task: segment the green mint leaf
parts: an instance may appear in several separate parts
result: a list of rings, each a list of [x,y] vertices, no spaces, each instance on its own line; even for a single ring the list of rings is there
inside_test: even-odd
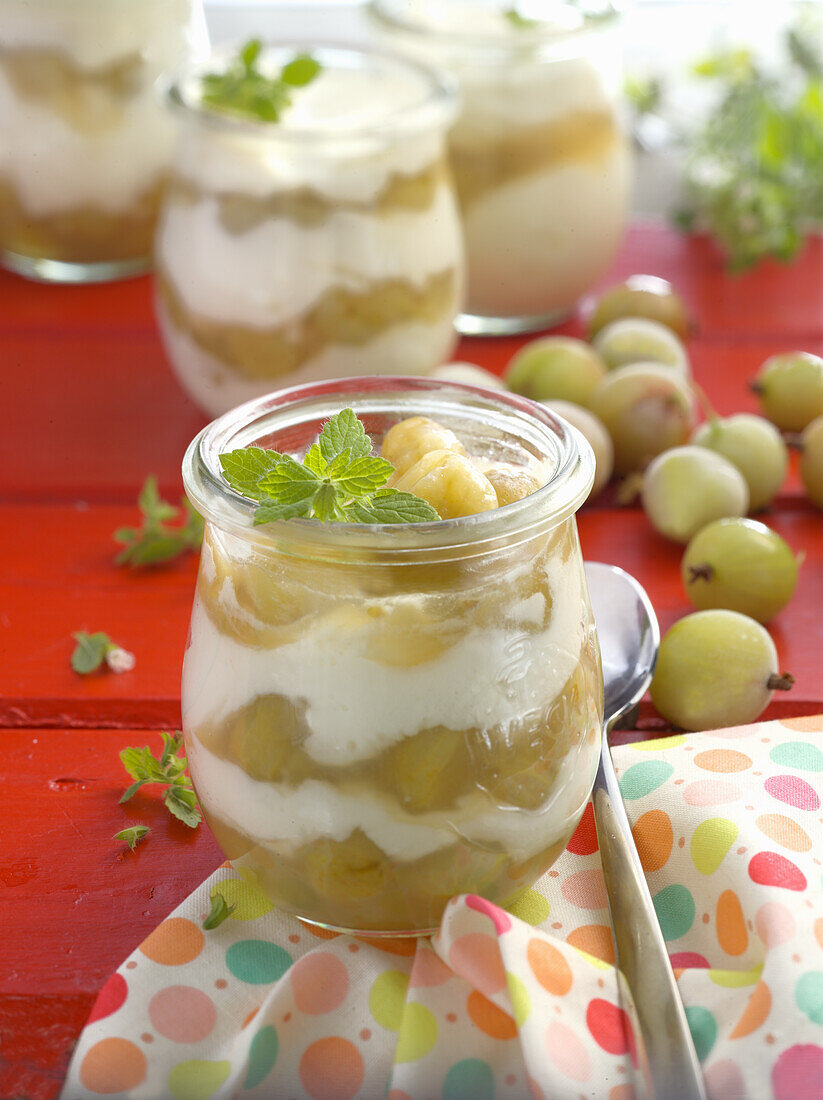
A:
[[[339,500],[337,488],[326,481],[319,489],[313,500],[313,516],[322,522],[339,521],[345,514]]]
[[[76,673],[83,675],[88,674],[97,670],[103,665],[107,652],[115,645],[106,633],[100,632],[89,634],[82,632],[78,632],[73,635],[77,643],[71,658],[71,666]]]
[[[515,8],[509,8],[504,11],[504,16],[509,23],[516,28],[522,30],[535,28],[539,25],[539,21],[525,17]]]
[[[308,450],[302,463],[287,455],[252,448],[249,459],[244,451],[235,451],[221,457],[224,477],[238,489],[259,502],[253,518],[256,525],[302,518],[330,522],[358,522],[372,524],[430,522],[441,518],[427,502],[407,493],[400,493],[385,487],[394,470],[392,464],[372,454],[372,442],[353,410],[348,408],[331,417],[323,426],[317,441]],[[277,454],[275,461],[264,456]]]
[[[320,71],[321,67],[319,62],[309,55],[301,54],[284,66],[281,72],[281,80],[290,86],[301,87],[308,85],[316,78]]]
[[[252,70],[262,50],[263,45],[261,39],[250,39],[242,48],[240,52],[240,58],[244,67],[248,71]]]
[[[328,463],[345,451],[349,450],[352,460],[372,454],[372,442],[366,434],[364,426],[352,409],[347,408],[330,418],[323,427],[318,440],[318,444],[321,454]]]
[[[122,804],[130,800],[137,792],[148,780],[142,779],[136,781],[129,787],[127,789],[121,797],[118,803]]]
[[[321,70],[320,64],[308,55],[298,55],[285,65],[277,77],[267,76],[258,67],[263,46],[257,38],[245,43],[236,57],[223,72],[205,74],[201,79],[201,99],[204,104],[218,111],[272,123],[279,121],[282,111],[291,104],[291,90],[311,84]]]
[[[305,466],[321,477],[325,476],[328,464],[326,460],[323,456],[318,443],[314,443],[307,452],[303,461]]]
[[[164,744],[164,748],[159,763],[161,769],[165,770],[175,756],[179,747],[179,742],[178,738],[166,732],[164,730],[161,734]],[[185,765],[185,757],[183,757],[183,762]]]
[[[202,923],[203,930],[213,930],[220,926],[236,909],[236,905],[228,905],[223,895],[214,889],[211,894],[211,908],[209,913]]]
[[[174,560],[185,552],[198,550],[202,542],[204,521],[185,497],[181,502],[181,508],[176,508],[161,499],[158,492],[156,478],[150,476],[146,480],[138,498],[138,504],[144,521],[141,528],[120,528],[114,532],[113,539],[125,547],[115,558],[116,564],[140,567],[161,564]],[[167,520],[178,520],[177,526],[167,526]]]
[[[426,501],[409,493],[389,489],[379,491],[372,496],[363,500],[356,500],[350,505],[348,510],[354,522],[372,524],[398,524],[428,522],[436,522],[441,518],[435,509]]]
[[[135,825],[124,829],[114,835],[113,839],[124,841],[128,844],[130,850],[133,852],[139,842],[146,838],[150,832],[150,827],[143,825]]]
[[[201,823],[201,814],[196,804],[196,796],[192,788],[174,785],[165,792],[164,801],[166,806],[170,813],[190,828],[195,828]]]
[[[269,498],[281,503],[293,503],[315,494],[323,482],[314,471],[289,456],[284,456],[281,462],[260,479],[259,488],[265,495],[264,499]]]
[[[285,456],[276,451],[253,447],[239,449],[219,455],[223,477],[233,489],[242,495],[260,501],[264,500],[266,495],[259,487],[260,480],[284,461]]]
[[[308,497],[292,504],[281,504],[273,502],[267,502],[260,505],[255,512],[254,521],[255,526],[298,518],[311,518],[313,498]]]
[[[366,496],[385,485],[394,471],[392,464],[384,459],[369,455],[350,464],[344,472],[333,476],[329,471],[328,476],[333,477],[338,488],[347,495],[355,497]]]

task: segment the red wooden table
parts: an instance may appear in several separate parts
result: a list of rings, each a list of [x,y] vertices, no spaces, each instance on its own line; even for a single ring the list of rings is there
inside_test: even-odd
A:
[[[172,819],[150,794],[119,807],[125,778],[117,754],[126,744],[161,744],[157,730],[179,726],[179,676],[196,568],[194,556],[149,572],[115,568],[112,531],[136,520],[135,496],[147,473],[157,473],[164,496],[179,497],[181,454],[205,420],[179,389],[166,364],[153,322],[150,279],[97,287],[42,287],[0,273],[0,532],[0,1100],[45,1100],[58,1094],[70,1051],[104,978],[222,859],[205,826],[193,832]],[[791,268],[768,264],[745,276],[729,278],[708,242],[680,237],[660,226],[635,226],[607,283],[638,270],[666,276],[681,290],[699,320],[699,331],[690,346],[695,373],[722,414],[757,407],[745,384],[767,355],[795,347],[823,354],[823,241],[814,241]],[[796,597],[772,626],[782,663],[797,678],[794,691],[772,703],[771,715],[823,711],[823,516],[804,500],[794,470],[782,496],[764,518],[806,556]],[[636,574],[648,589],[664,628],[690,609],[679,581],[680,548],[653,534],[638,508],[617,509],[606,494],[579,515],[585,557],[613,562]],[[134,671],[78,677],[69,666],[74,630],[105,631],[137,655]],[[500,371],[521,340],[465,341],[458,355]],[[136,819],[153,827],[149,841],[125,857],[113,834]],[[663,728],[647,703],[639,721],[645,731]],[[564,327],[579,334],[578,320]]]

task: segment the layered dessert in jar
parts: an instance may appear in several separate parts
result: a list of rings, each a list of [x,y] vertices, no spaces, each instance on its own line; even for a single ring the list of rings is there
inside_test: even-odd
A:
[[[204,409],[216,414],[279,386],[362,373],[422,373],[447,359],[455,341],[454,320],[463,299],[463,246],[452,181],[445,157],[445,133],[456,112],[456,91],[450,81],[411,61],[374,52],[324,47],[301,53],[301,47],[277,46],[256,52],[248,44],[245,62],[224,54],[181,80],[171,94],[183,123],[173,182],[165,203],[157,245],[158,313],[168,355],[183,386]],[[260,114],[242,90],[250,83],[277,102]],[[280,98],[279,85],[296,70],[301,79]]]
[[[207,40],[201,0],[2,0],[0,7],[0,262],[30,276],[69,281],[86,281],[131,273],[149,265],[163,185],[171,162],[174,141],[173,124],[154,87],[160,74],[205,51]]]
[[[328,927],[370,933],[414,933],[436,928],[449,897],[473,892],[506,906],[545,872],[567,843],[589,796],[598,761],[602,705],[601,671],[574,516],[591,485],[594,467],[589,446],[568,425],[522,398],[420,379],[351,379],[281,392],[213,422],[190,446],[184,468],[187,493],[208,520],[183,676],[183,718],[190,771],[207,821],[232,864],[284,910]],[[394,468],[375,501],[413,497],[431,512],[425,522],[371,524],[350,521],[360,512],[342,512],[344,523],[307,518],[253,523],[261,499],[233,490],[221,470],[220,455],[250,446],[270,448],[310,464],[319,430],[343,407],[353,409],[368,432],[367,445]]]
[[[380,41],[389,42],[413,56],[425,56],[450,69],[460,80],[462,111],[449,139],[464,224],[468,267],[468,302],[459,326],[466,332],[510,332],[542,328],[563,318],[608,268],[621,240],[627,216],[630,181],[630,157],[619,114],[620,59],[618,27],[614,16],[586,17],[584,5],[523,5],[523,11],[497,0],[372,0],[371,8]]]

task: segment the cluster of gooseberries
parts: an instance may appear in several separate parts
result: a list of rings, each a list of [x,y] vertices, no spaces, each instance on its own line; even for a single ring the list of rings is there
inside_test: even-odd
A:
[[[763,712],[775,690],[788,690],[792,678],[779,672],[775,647],[764,626],[790,601],[797,583],[799,560],[785,541],[765,524],[746,517],[767,507],[783,486],[789,463],[789,446],[800,447],[800,475],[810,500],[823,509],[823,359],[802,351],[769,357],[752,383],[765,415],[739,414],[720,418],[693,380],[685,342],[693,326],[683,301],[666,281],[652,276],[634,276],[603,294],[589,313],[588,341],[554,335],[531,341],[512,358],[502,379],[468,363],[437,368],[435,377],[507,388],[545,404],[584,434],[595,452],[597,471],[592,494],[599,492],[615,473],[622,476],[624,489],[638,485],[645,512],[656,531],[686,545],[680,569],[684,588],[696,611],[678,621],[663,637],[650,695],[661,716],[680,728],[698,730],[753,721]],[[697,425],[699,407],[706,419]]]

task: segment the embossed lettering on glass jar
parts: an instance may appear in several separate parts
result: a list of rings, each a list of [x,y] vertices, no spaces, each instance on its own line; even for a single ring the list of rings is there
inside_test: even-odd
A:
[[[74,282],[93,281],[131,274],[149,267],[161,193],[173,152],[173,123],[154,88],[160,73],[206,51],[207,37],[201,0],[1,0],[0,5],[0,263],[34,278]]]
[[[620,242],[628,213],[630,157],[618,114],[620,78],[619,24],[616,15],[585,16],[588,5],[545,4],[545,19],[524,19],[506,0],[372,0],[371,9],[380,39],[450,70],[460,81],[463,110],[450,136],[450,153],[461,204],[466,242],[468,285],[466,312],[457,323],[463,332],[492,334],[542,329],[561,320],[608,268]]]
[[[319,47],[310,51],[323,67],[310,85],[294,90],[292,103],[275,123],[254,122],[205,109],[199,98],[201,72],[190,73],[169,94],[184,119],[174,181],[165,205],[158,240],[158,312],[167,349],[181,383],[201,406],[216,414],[280,385],[365,373],[423,373],[446,359],[455,342],[454,319],[462,303],[463,247],[452,181],[445,160],[445,132],[456,112],[456,91],[450,80],[401,57],[335,47]],[[280,46],[266,50],[263,61],[272,71],[293,58],[299,47]],[[209,71],[227,64],[224,55],[210,64]]]
[[[249,404],[210,424],[189,447],[184,464],[186,491],[208,522],[183,673],[183,720],[190,771],[207,820],[227,856],[284,910],[321,925],[369,933],[416,933],[436,927],[449,897],[468,891],[505,906],[542,875],[563,849],[582,813],[597,769],[602,711],[602,677],[574,515],[593,483],[594,459],[582,436],[547,411],[517,396],[420,379],[372,377],[297,387]],[[472,454],[506,462],[540,464],[547,482],[531,496],[493,511],[431,524],[384,527],[297,521],[253,527],[253,503],[230,490],[219,475],[219,454],[254,442],[301,456],[329,417],[344,407],[353,407],[377,446],[393,423],[422,414],[453,430]]]

